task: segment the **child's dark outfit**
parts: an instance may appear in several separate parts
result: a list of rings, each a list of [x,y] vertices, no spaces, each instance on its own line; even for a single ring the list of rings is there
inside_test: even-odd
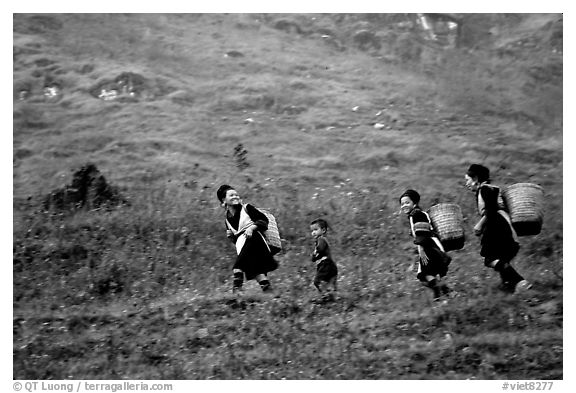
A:
[[[484,257],[484,262],[485,266],[494,268],[500,274],[505,291],[513,291],[517,284],[524,279],[510,264],[511,260],[517,255],[520,247],[509,217],[506,212],[501,209],[498,203],[499,188],[485,182],[480,185],[476,194],[478,210],[479,215],[483,216],[485,220],[482,230],[481,245],[480,255]]]
[[[242,208],[237,210],[234,215],[227,211],[226,220],[227,229],[231,230],[233,235],[230,239],[236,244],[237,257],[233,267],[234,271],[241,270],[243,273],[234,273],[234,279],[233,288],[237,289],[242,287],[243,279],[243,275],[245,274],[247,280],[251,280],[262,274],[266,274],[277,269],[278,264],[271,254],[270,249],[262,233],[268,229],[268,219],[266,215],[250,204],[244,204]],[[258,229],[254,231],[249,239],[246,236],[244,231],[252,225],[256,225]],[[270,289],[270,282],[266,279],[259,282],[264,291]]]
[[[431,225],[428,215],[417,206],[409,213],[409,218],[411,229],[411,233],[414,238],[414,243],[422,248],[428,259],[428,263],[424,264],[421,257],[419,261],[419,267],[417,277],[422,283],[432,289],[434,293],[434,298],[437,299],[443,294],[448,294],[450,291],[446,285],[438,285],[436,279],[427,282],[426,276],[437,276],[444,277],[447,273],[451,258],[444,250],[439,239],[433,231]]]
[[[314,284],[319,291],[321,291],[321,283],[327,283],[333,285],[334,289],[336,289],[336,282],[338,271],[337,267],[331,256],[330,247],[325,237],[321,236],[316,239],[314,250],[312,256],[312,261],[316,263],[316,274],[314,280]]]

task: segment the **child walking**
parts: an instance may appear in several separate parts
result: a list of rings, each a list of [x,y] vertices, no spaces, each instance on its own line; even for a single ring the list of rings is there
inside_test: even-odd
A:
[[[328,224],[326,220],[320,218],[313,220],[310,224],[310,228],[311,234],[315,241],[314,249],[312,255],[312,261],[316,263],[316,274],[314,280],[314,284],[322,296],[322,300],[327,301],[333,301],[335,298],[335,293],[337,289],[337,278],[338,270],[336,265],[332,258],[328,241],[325,237],[328,229]]]
[[[516,233],[511,223],[510,217],[498,204],[499,188],[490,184],[490,172],[488,168],[479,164],[472,164],[465,175],[465,184],[468,189],[475,193],[478,213],[481,217],[474,229],[475,234],[481,237],[481,247],[480,254],[484,259],[485,266],[492,268],[500,274],[502,283],[501,287],[504,292],[513,292],[530,288],[531,284],[522,277],[511,265],[511,261],[517,254],[520,248]]]
[[[399,200],[402,212],[408,216],[411,230],[411,234],[418,249],[419,259],[417,278],[423,285],[429,288],[433,291],[433,297],[434,301],[439,301],[443,295],[448,295],[451,291],[442,279],[447,273],[451,258],[445,251],[440,241],[432,229],[429,216],[419,207],[420,195],[414,190],[408,189],[400,196]]]

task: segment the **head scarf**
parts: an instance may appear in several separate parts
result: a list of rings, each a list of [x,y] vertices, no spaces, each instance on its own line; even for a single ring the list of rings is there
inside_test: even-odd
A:
[[[410,198],[416,205],[419,203],[420,199],[420,197],[419,193],[414,190],[410,189],[408,189],[400,196],[399,200],[406,196]]]
[[[482,183],[488,181],[490,176],[490,173],[488,168],[482,165],[476,164],[472,164],[469,168],[467,172],[467,175],[473,178],[477,178],[480,183]]]
[[[224,184],[219,187],[217,191],[217,197],[221,203],[223,202],[226,196],[227,191],[235,188],[231,186]]]

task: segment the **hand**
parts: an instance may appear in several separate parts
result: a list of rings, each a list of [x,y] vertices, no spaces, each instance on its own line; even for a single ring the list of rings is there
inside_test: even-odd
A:
[[[486,221],[486,217],[484,215],[477,223],[474,227],[473,229],[476,236],[478,236],[482,234],[484,226]]]
[[[418,250],[420,258],[422,265],[426,266],[428,264],[429,260],[425,252],[424,251],[423,247],[419,246],[418,245]]]
[[[483,230],[483,225],[482,225],[479,223],[475,225],[473,229],[474,229],[474,233],[476,236],[480,236],[482,234]]]
[[[246,228],[245,234],[247,238],[251,238],[254,230],[255,226],[250,226],[247,230]]]

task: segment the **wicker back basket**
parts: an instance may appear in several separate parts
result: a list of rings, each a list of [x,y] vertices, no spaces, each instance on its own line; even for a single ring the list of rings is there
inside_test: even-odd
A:
[[[506,187],[503,192],[503,198],[513,226],[518,236],[527,236],[539,234],[542,227],[544,215],[544,192],[542,187],[538,185],[530,183],[518,183]]]
[[[274,255],[282,251],[282,245],[278,227],[277,222],[274,215],[270,211],[266,209],[258,209],[265,214],[268,219],[268,229],[264,233],[264,235],[270,248],[272,254]]]
[[[432,225],[441,242],[444,247],[445,251],[456,250],[463,248],[465,241],[465,236],[463,224],[463,214],[458,204],[442,203],[430,207],[428,213],[430,217]]]

